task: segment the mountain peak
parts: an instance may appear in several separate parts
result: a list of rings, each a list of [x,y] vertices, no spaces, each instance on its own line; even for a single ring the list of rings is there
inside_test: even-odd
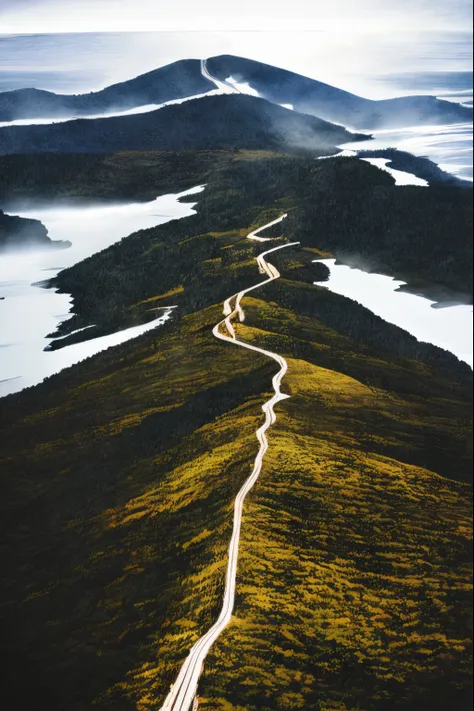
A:
[[[203,61],[192,58],[179,60],[131,79],[114,84],[99,91],[76,95],[62,95],[35,89],[24,89],[0,94],[0,122],[31,119],[86,117],[136,109],[142,106],[157,105],[208,93],[218,88],[222,91],[233,90],[228,81],[230,77],[248,87],[254,94],[274,104],[290,106],[298,112],[360,130],[403,127],[410,125],[446,124],[472,121],[472,108],[438,99],[433,96],[409,96],[380,101],[370,100],[316,80],[255,60],[225,54],[212,57]]]
[[[212,75],[222,81],[231,76],[248,85],[262,97],[275,103],[292,105],[299,112],[311,115],[358,130],[371,130],[383,128],[396,128],[411,125],[444,124],[472,121],[472,109],[427,95],[401,97],[394,99],[378,101],[367,99],[319,81],[261,62],[231,55],[218,55],[207,60],[207,65]]]

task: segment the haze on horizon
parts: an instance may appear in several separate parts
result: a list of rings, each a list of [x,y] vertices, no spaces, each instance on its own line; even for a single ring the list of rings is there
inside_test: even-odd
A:
[[[95,90],[186,57],[206,57],[227,53],[251,58],[290,70],[374,99],[387,98],[404,93],[423,93],[443,87],[413,85],[412,90],[406,82],[384,82],[384,77],[415,72],[472,72],[471,24],[471,0],[400,0],[389,2],[385,0],[334,0],[330,2],[296,0],[276,10],[273,0],[243,0],[224,8],[215,0],[182,0],[174,5],[160,0],[0,0],[0,41],[4,46],[0,56],[3,72],[1,90],[26,86],[55,90],[78,92]],[[54,84],[62,73],[64,80]]]
[[[383,0],[333,0],[329,3],[318,0],[310,3],[306,0],[297,0],[284,4],[276,12],[274,0],[241,0],[224,8],[217,0],[181,0],[173,5],[166,0],[63,0],[2,0],[0,7],[0,28],[3,33],[17,33],[149,31],[277,31],[331,31],[362,35],[413,31],[428,32],[463,32],[469,28],[472,17],[472,5],[470,0]]]

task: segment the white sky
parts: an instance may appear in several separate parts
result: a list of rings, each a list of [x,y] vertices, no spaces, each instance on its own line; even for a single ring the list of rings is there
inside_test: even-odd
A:
[[[471,0],[290,0],[284,3],[277,0],[238,0],[232,4],[224,0],[65,0],[0,0],[0,34],[23,35],[21,42],[5,37],[0,52],[4,75],[28,71],[27,84],[53,90],[90,91],[186,57],[206,57],[227,53],[251,58],[291,70],[371,98],[386,98],[406,92],[409,87],[384,84],[383,76],[414,72],[472,70],[471,31]],[[78,80],[71,89],[57,86],[46,74],[52,71],[56,76],[62,71],[72,77],[76,71]],[[45,37],[45,33],[82,33],[94,33],[87,42],[81,34]],[[80,84],[79,75],[90,76]]]
[[[231,4],[223,0],[101,0],[0,0],[0,31],[4,33],[31,33],[101,31],[206,31],[293,30],[323,30],[331,32],[342,32],[346,35],[367,35],[411,30],[432,31],[467,30],[472,13],[470,0],[293,0],[283,3],[273,0],[240,0]]]

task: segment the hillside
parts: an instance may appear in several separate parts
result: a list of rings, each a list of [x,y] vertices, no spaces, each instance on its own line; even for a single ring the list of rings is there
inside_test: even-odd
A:
[[[265,99],[280,104],[292,104],[297,111],[360,130],[370,130],[421,125],[433,125],[466,122],[472,121],[473,115],[472,109],[430,96],[410,96],[378,101],[366,99],[324,83],[276,67],[252,60],[223,54],[206,61],[211,74],[222,81],[230,76],[243,83],[247,83]]]
[[[171,186],[177,192],[193,187],[197,178],[201,182],[206,182],[209,173],[232,155],[237,156],[237,151],[212,151],[175,152],[161,151],[107,153],[61,153],[21,154],[0,156],[0,203],[12,209],[28,204],[35,205],[42,202],[62,202],[71,200],[77,203],[83,200],[116,201],[144,201],[156,199],[157,194],[164,193]],[[386,157],[393,168],[407,171],[426,179],[433,187],[468,187],[466,195],[458,197],[456,192],[449,193],[462,204],[472,204],[472,183],[446,173],[426,158],[420,158],[399,150],[383,149],[357,152],[360,157]],[[358,170],[363,171],[363,176],[372,175],[380,176],[380,171],[364,167],[364,163],[357,161]],[[394,181],[390,178],[380,178],[392,186]],[[267,152],[269,157],[277,157],[277,152]],[[347,158],[337,158],[338,164]],[[263,157],[261,150],[258,157]]]
[[[256,453],[255,429],[263,422],[261,407],[270,390],[275,366],[262,356],[217,341],[212,334],[226,297],[261,280],[254,257],[268,247],[245,239],[249,231],[287,210],[299,214],[309,199],[337,201],[343,165],[356,192],[362,176],[350,172],[355,161],[313,161],[254,153],[215,155],[192,159],[206,168],[208,184],[194,216],[135,234],[74,268],[76,305],[105,319],[117,312],[178,304],[177,316],[165,327],[80,364],[27,391],[0,401],[2,467],[0,477],[2,649],[5,653],[3,697],[9,708],[27,711],[33,704],[57,711],[82,711],[88,708],[151,711],[159,708],[190,646],[215,619],[222,596],[233,499],[249,472]],[[283,278],[245,297],[246,322],[236,326],[238,338],[283,354],[289,365],[282,387],[291,397],[278,405],[278,417],[260,479],[245,506],[235,616],[207,659],[199,690],[199,709],[218,711],[358,710],[363,711],[468,711],[470,698],[470,481],[471,465],[470,432],[472,371],[447,353],[420,343],[357,304],[314,285],[319,238],[316,220],[314,237],[272,259]],[[374,211],[379,189],[397,191],[389,175],[360,163],[373,189],[365,193],[364,210]],[[280,240],[294,241],[298,227],[283,222]],[[92,183],[101,185],[105,175],[97,168]],[[141,154],[135,170],[153,159]]]
[[[310,116],[305,116],[283,108],[261,99],[243,95],[222,95],[202,98],[143,114],[102,119],[85,119],[50,125],[25,126],[0,128],[0,155],[20,153],[65,152],[101,152],[125,150],[145,150],[154,149],[175,151],[194,149],[252,148],[273,150],[278,149],[311,151],[319,155],[335,153],[337,144],[361,138],[361,134],[353,134],[340,127]]]
[[[429,189],[412,186],[395,186],[383,180],[377,172],[367,172],[356,158],[328,160],[325,171],[315,176],[316,199],[306,201],[288,218],[291,231],[306,243],[335,254],[340,261],[369,271],[387,274],[411,283],[423,281],[441,286],[464,295],[462,301],[472,304],[472,242],[468,236],[472,229],[473,201],[473,190],[439,186]]]
[[[0,252],[10,252],[36,248],[63,248],[71,246],[69,241],[53,241],[48,236],[48,232],[45,226],[38,220],[22,218],[18,216],[12,216],[5,214],[0,208]]]
[[[138,199],[151,199],[153,187],[168,184],[175,191],[191,187],[190,182],[209,186],[200,201],[200,215],[187,219],[184,230],[192,224],[198,232],[224,232],[234,226],[238,214],[249,209],[249,221],[254,219],[254,205],[265,205],[274,210],[282,204],[289,213],[287,223],[295,239],[312,248],[322,250],[347,263],[361,264],[394,276],[402,277],[419,288],[422,280],[436,290],[462,292],[463,301],[472,300],[472,243],[470,236],[472,213],[472,191],[446,188],[431,189],[395,186],[393,178],[386,172],[353,158],[335,158],[322,161],[254,152],[205,152],[177,154],[146,153],[76,158],[69,163],[68,157],[50,156],[45,167],[61,176],[61,194],[72,196],[73,191],[89,201],[95,193],[110,200],[120,198],[128,189]],[[62,335],[92,323],[97,327],[80,333],[77,338],[95,337],[99,331],[113,330],[135,320],[137,303],[153,295],[159,282],[164,294],[180,285],[186,288],[175,295],[175,303],[186,311],[209,306],[216,294],[224,300],[228,286],[224,282],[214,285],[209,274],[210,290],[201,292],[194,288],[193,252],[189,251],[190,263],[176,262],[177,252],[185,259],[190,244],[168,251],[156,237],[156,232],[141,232],[60,273],[52,285],[59,290],[73,295],[75,317],[60,326]],[[389,336],[383,324],[365,324],[352,317],[352,309],[347,305],[348,328],[354,330],[358,337],[373,333],[383,342]],[[403,350],[406,338],[390,337],[389,348],[420,358],[420,344],[412,338],[413,350]],[[222,208],[229,190],[240,196],[238,204]],[[21,181],[19,156],[5,159],[7,165],[15,166]],[[166,226],[166,233],[183,230],[180,222]],[[24,166],[32,178],[35,163]],[[204,249],[205,241],[200,240],[195,249]],[[160,259],[150,259],[156,249]],[[332,309],[320,316],[330,318]],[[39,172],[36,181],[41,182],[43,173]],[[435,259],[425,259],[428,251]],[[65,346],[69,341],[65,339],[58,344]],[[214,256],[211,250],[207,259],[212,260]]]
[[[276,104],[292,104],[297,111],[360,130],[468,122],[472,121],[472,108],[428,96],[408,96],[376,101],[364,98],[338,88],[271,65],[230,55],[222,55],[207,59],[207,67],[213,77],[224,81],[230,76],[251,86],[263,98]],[[64,95],[31,88],[0,93],[0,123],[21,119],[77,117],[125,110],[192,96],[214,90],[216,85],[201,74],[201,60],[188,59],[178,61],[134,78],[105,88],[99,91],[78,95]]]
[[[361,134],[353,134],[342,128],[316,118],[299,114],[254,97],[241,95],[223,95],[197,99],[144,114],[101,119],[85,119],[50,125],[7,127],[0,129],[0,154],[59,152],[106,152],[124,150],[147,150],[154,149],[174,151],[197,149],[255,148],[273,150],[278,149],[311,151],[319,155],[335,153],[337,144],[360,138]]]
[[[0,93],[0,122],[4,122],[29,118],[58,118],[125,110],[145,105],[159,103],[203,93],[216,88],[214,84],[201,75],[200,60],[188,59],[181,60],[126,81],[112,85],[102,90],[80,95],[63,95],[32,88],[28,88]]]

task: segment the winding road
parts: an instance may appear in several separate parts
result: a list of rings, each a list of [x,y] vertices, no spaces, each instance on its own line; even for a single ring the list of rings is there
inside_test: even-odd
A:
[[[274,394],[262,407],[265,417],[263,425],[255,432],[260,446],[255,460],[253,470],[236,497],[234,507],[233,531],[229,548],[225,587],[221,612],[215,623],[193,646],[180,671],[160,711],[196,711],[198,704],[196,692],[204,661],[211,647],[230,621],[235,603],[236,579],[243,508],[244,500],[260,475],[263,459],[268,448],[266,432],[276,420],[274,408],[277,403],[289,396],[281,392],[281,383],[288,367],[285,359],[278,354],[238,340],[231,320],[238,316],[240,321],[244,320],[245,314],[241,304],[243,297],[250,292],[279,278],[280,274],[276,268],[265,259],[267,255],[282,249],[299,244],[299,241],[281,245],[268,250],[256,257],[260,273],[266,274],[267,278],[254,286],[241,291],[224,301],[224,318],[213,329],[213,335],[220,340],[262,354],[276,361],[280,367],[272,382]],[[286,214],[247,235],[249,239],[263,241],[271,238],[257,237],[259,232],[283,220]]]
[[[208,69],[207,63],[207,59],[201,59],[201,73],[204,78],[213,83],[224,93],[231,93],[236,94],[241,93],[237,88],[233,86],[225,80],[220,80],[211,75]]]

